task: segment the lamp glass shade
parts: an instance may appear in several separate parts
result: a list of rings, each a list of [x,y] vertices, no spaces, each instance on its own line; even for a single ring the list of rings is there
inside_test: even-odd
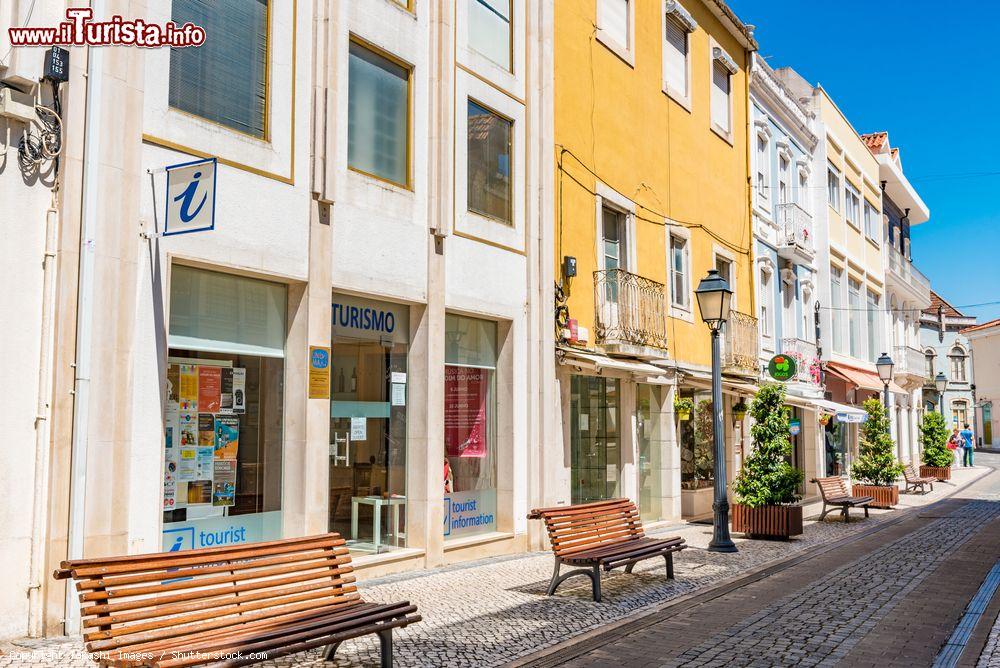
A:
[[[713,269],[701,280],[695,292],[702,319],[712,330],[719,329],[724,322],[728,320],[730,314],[732,291],[725,279],[720,276],[717,270]]]
[[[883,383],[887,383],[892,380],[894,363],[892,359],[885,353],[883,353],[876,362],[876,365],[879,376]]]
[[[935,387],[939,393],[943,393],[947,388],[948,381],[947,377],[942,373],[944,372],[939,372],[935,378]]]

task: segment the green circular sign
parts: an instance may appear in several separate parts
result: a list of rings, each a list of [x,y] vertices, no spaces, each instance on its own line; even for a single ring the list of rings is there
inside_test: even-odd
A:
[[[795,376],[797,368],[795,359],[788,355],[784,354],[778,354],[771,358],[768,365],[768,371],[771,377],[779,381],[787,381]]]

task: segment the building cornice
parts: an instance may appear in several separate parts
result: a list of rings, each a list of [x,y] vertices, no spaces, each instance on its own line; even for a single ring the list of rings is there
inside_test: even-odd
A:
[[[787,88],[775,75],[773,71],[762,58],[754,54],[751,67],[751,89],[767,102],[789,127],[796,132],[808,151],[812,152],[818,143],[819,139],[811,130],[811,123],[815,117],[814,113],[805,109],[794,97]]]

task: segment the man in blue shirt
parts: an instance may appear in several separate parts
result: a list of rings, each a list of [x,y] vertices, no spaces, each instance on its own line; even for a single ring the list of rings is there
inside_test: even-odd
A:
[[[966,423],[963,430],[959,433],[964,441],[964,447],[963,466],[973,467],[974,439],[973,433],[971,430],[969,424]]]

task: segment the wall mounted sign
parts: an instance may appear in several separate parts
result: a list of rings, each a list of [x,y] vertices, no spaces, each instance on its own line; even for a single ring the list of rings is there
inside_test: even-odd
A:
[[[773,379],[784,382],[789,380],[795,376],[797,369],[795,360],[790,356],[783,354],[779,354],[772,357],[768,364],[768,373]]]
[[[175,235],[214,229],[215,213],[217,161],[215,157],[166,167],[166,203],[163,236]]]
[[[330,399],[330,347],[310,346],[309,357],[308,398],[313,399]]]

